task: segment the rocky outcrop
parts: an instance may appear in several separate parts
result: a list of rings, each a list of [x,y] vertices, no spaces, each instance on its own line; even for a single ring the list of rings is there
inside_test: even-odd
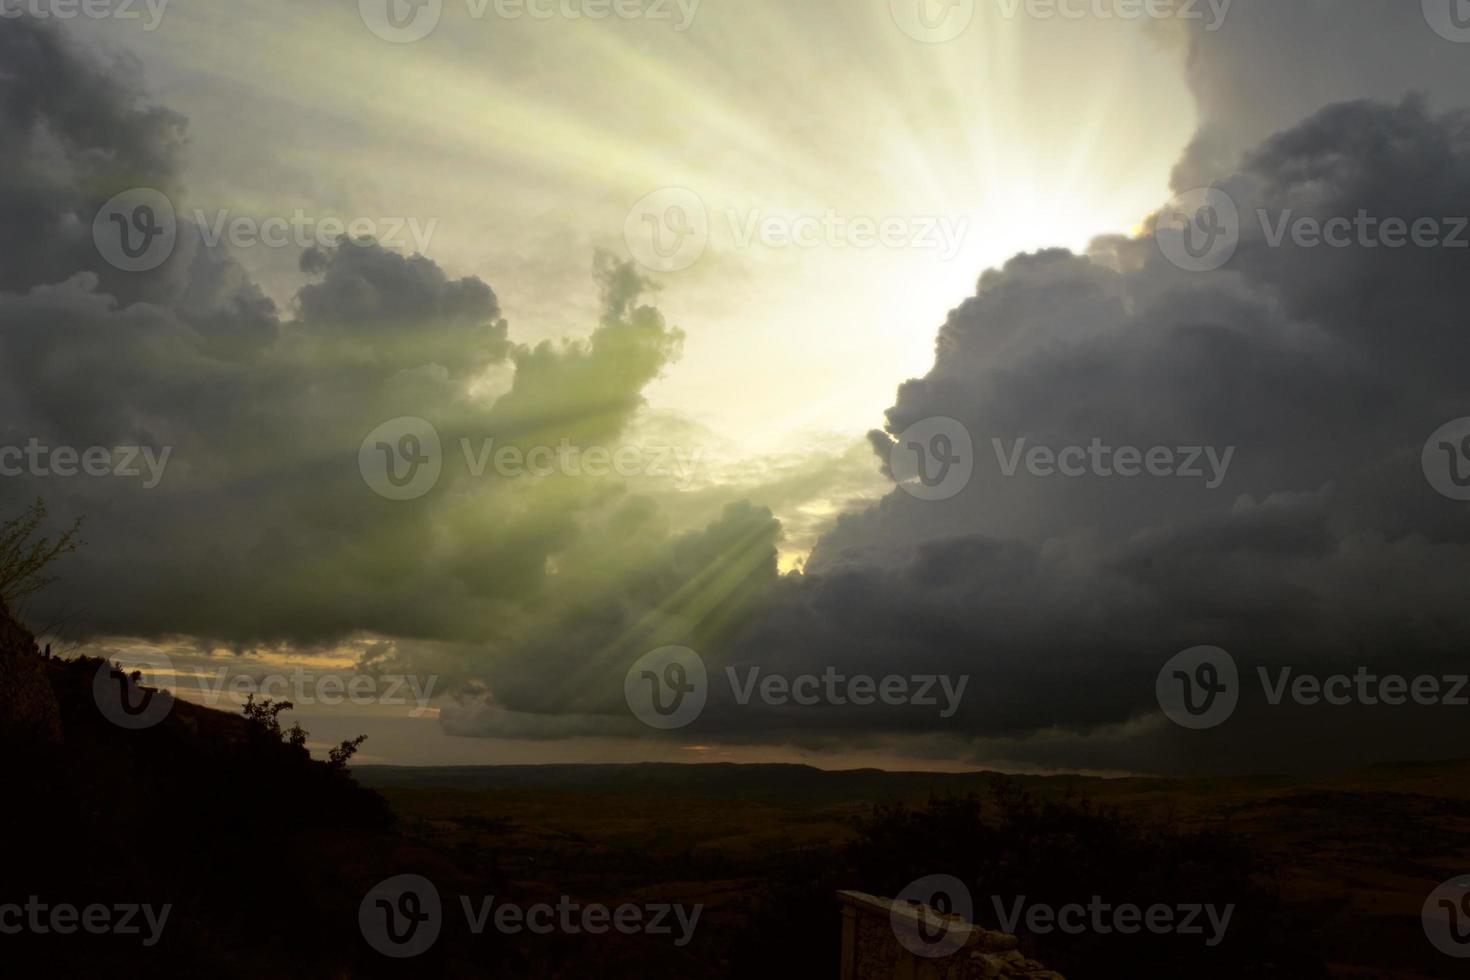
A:
[[[1063,980],[1062,976],[1020,953],[1015,935],[987,930],[955,916],[947,916],[926,906],[895,902],[851,890],[837,893],[843,908],[842,980]],[[926,941],[916,941],[922,934]]]
[[[56,743],[61,741],[62,731],[58,702],[48,676],[48,672],[31,633],[12,617],[4,603],[0,601],[0,739],[7,743]]]

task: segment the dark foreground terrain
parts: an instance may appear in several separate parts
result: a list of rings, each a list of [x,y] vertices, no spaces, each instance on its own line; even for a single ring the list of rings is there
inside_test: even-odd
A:
[[[977,794],[986,804],[1001,784],[1034,797],[1037,803],[1089,800],[1119,812],[1125,824],[1168,827],[1174,835],[1218,833],[1244,848],[1255,880],[1280,902],[1274,916],[1288,932],[1268,937],[1303,955],[1288,966],[1281,951],[1274,975],[1392,978],[1465,976],[1466,966],[1431,947],[1420,924],[1421,907],[1432,888],[1470,868],[1470,762],[1374,768],[1311,781],[1270,777],[1212,780],[1116,779],[823,771],[797,766],[676,765],[434,768],[362,767],[357,778],[385,795],[410,836],[444,846],[500,875],[611,902],[650,894],[709,906],[701,922],[699,969],[726,957],[758,976],[763,951],[745,944],[759,935],[774,935],[773,948],[789,946],[793,934],[806,934],[835,975],[836,925],[823,885],[881,890],[852,865],[876,800],[908,803],[911,816],[928,812],[931,795]],[[964,853],[966,834],[915,820],[912,833],[887,842],[869,826],[867,834],[891,852],[907,850],[897,877],[963,873],[977,858]],[[1056,952],[1043,960],[1069,977],[1153,975],[1108,966],[1063,968]],[[791,915],[789,931],[763,921],[762,903]],[[1063,852],[1071,843],[1072,830],[1042,846]],[[999,819],[997,804],[983,808],[982,820]],[[1268,967],[1243,965],[1243,976]],[[804,891],[804,879],[822,883]]]
[[[333,766],[310,758],[289,729],[176,701],[157,725],[122,728],[99,709],[95,687],[128,683],[101,661],[45,658],[0,608],[0,735],[9,786],[0,822],[7,853],[0,889],[0,927],[6,904],[170,907],[168,921],[151,945],[143,934],[0,930],[0,957],[8,976],[87,977],[835,977],[838,969],[838,888],[891,896],[922,875],[953,875],[975,890],[977,918],[995,928],[989,894],[1059,905],[1101,894],[1116,902],[1229,903],[1237,909],[1223,943],[1209,949],[1195,936],[1021,935],[1024,951],[1069,978],[1462,977],[1464,967],[1428,944],[1418,916],[1430,889],[1470,868],[1470,763],[1381,768],[1310,781],[1269,778],[1186,781],[820,771],[796,766],[598,766],[432,769]],[[493,896],[495,904],[700,908],[686,934],[529,932],[470,928],[462,901],[477,909]],[[431,880],[442,901],[442,932],[420,956],[401,960],[383,956],[366,941],[358,910],[377,883],[402,874]]]

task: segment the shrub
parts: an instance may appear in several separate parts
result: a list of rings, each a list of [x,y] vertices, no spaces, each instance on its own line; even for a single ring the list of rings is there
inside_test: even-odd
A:
[[[49,585],[54,579],[43,574],[48,567],[63,555],[74,552],[79,544],[80,519],[54,540],[39,534],[48,514],[44,502],[39,499],[17,517],[0,522],[0,600],[13,607],[19,602]]]

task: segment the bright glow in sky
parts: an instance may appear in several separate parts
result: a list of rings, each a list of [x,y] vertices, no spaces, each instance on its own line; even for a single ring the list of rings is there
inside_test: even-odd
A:
[[[151,33],[77,23],[106,47],[130,49],[145,67],[149,98],[190,118],[181,215],[214,227],[232,218],[371,219],[381,232],[415,223],[384,243],[405,252],[420,248],[452,277],[477,275],[494,288],[516,343],[587,337],[600,315],[591,269],[597,250],[645,258],[624,231],[636,203],[673,187],[690,191],[708,220],[708,242],[692,265],[657,275],[659,310],[686,333],[682,358],[647,389],[642,425],[699,440],[707,465],[698,494],[656,492],[674,530],[705,527],[731,499],[770,507],[783,526],[782,568],[797,567],[823,529],[843,509],[891,490],[865,440],[904,381],[929,370],[936,331],[985,270],[1021,251],[1060,246],[1082,251],[1096,235],[1126,232],[1167,198],[1170,169],[1196,127],[1176,23],[1010,19],[983,3],[966,33],[947,44],[922,44],[897,27],[886,0],[847,3],[705,0],[687,32],[649,20],[474,19],[459,0],[446,0],[437,30],[416,44],[389,44],[367,30],[355,2],[292,4],[243,0],[170,8],[167,29]],[[508,758],[506,740],[455,739],[422,718],[392,760]],[[302,283],[298,248],[249,247],[234,256],[285,307]],[[595,744],[527,742],[523,761],[588,758]],[[323,737],[360,720],[323,714]],[[769,232],[772,227],[819,235],[795,245]],[[510,380],[496,375],[475,393],[492,399]],[[877,245],[852,230],[863,225],[890,230]]]
[[[131,46],[145,62],[152,93],[191,118],[187,211],[413,219],[432,230],[425,252],[454,275],[478,274],[497,290],[516,341],[585,335],[594,321],[595,297],[587,272],[596,246],[628,254],[622,226],[632,204],[663,187],[689,188],[709,211],[710,243],[697,264],[665,276],[659,306],[688,334],[683,360],[649,391],[650,407],[695,418],[747,454],[799,451],[815,436],[856,439],[879,424],[897,384],[928,369],[935,332],[946,312],[972,291],[979,272],[1019,251],[1058,245],[1080,250],[1095,234],[1126,231],[1166,197],[1168,172],[1195,125],[1191,100],[1180,80],[1182,51],[1167,23],[1006,19],[995,5],[980,4],[966,33],[947,44],[920,44],[897,27],[884,0],[845,4],[704,2],[684,33],[663,21],[501,19],[469,17],[465,4],[448,2],[434,34],[414,44],[388,44],[367,31],[354,4],[269,5],[246,2],[171,7],[167,31],[106,31],[108,44]],[[921,241],[916,246],[784,246],[739,240],[769,217],[846,221],[893,222]],[[294,251],[256,248],[239,256],[284,301],[299,284]],[[929,224],[942,220],[964,237],[940,247]]]

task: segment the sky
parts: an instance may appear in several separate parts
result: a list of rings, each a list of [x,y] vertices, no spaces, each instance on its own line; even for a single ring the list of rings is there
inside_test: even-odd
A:
[[[835,767],[1181,772],[1327,766],[1449,753],[1453,712],[1269,704],[1256,671],[1452,673],[1466,646],[1467,509],[1435,472],[1441,427],[1464,416],[1463,253],[1456,247],[1326,247],[1275,232],[1297,218],[1433,219],[1445,231],[1470,210],[1467,40],[1448,3],[1369,0],[1151,4],[933,0],[478,3],[460,1],[172,3],[90,18],[0,1],[0,280],[0,449],[38,447],[0,478],[0,513],[42,496],[59,526],[83,517],[85,545],[25,614],[67,648],[152,668],[186,698],[232,705],[208,680],[278,678],[319,747],[362,731],[367,762],[800,761]],[[1176,653],[1229,650],[1242,678],[1237,716],[1203,732],[1172,722],[1161,689]],[[900,677],[934,703],[854,703],[851,687],[804,706],[741,686],[768,677]],[[1223,195],[1238,219],[1225,260],[1171,249],[1170,222]],[[638,708],[642,679],[690,677],[702,707],[679,727]],[[1124,476],[1119,447],[1167,451],[1177,472]],[[955,449],[961,485],[910,479]],[[65,464],[95,446],[114,464],[89,476]],[[348,704],[320,689],[327,674],[362,681]],[[164,252],[118,250],[151,229]]]

